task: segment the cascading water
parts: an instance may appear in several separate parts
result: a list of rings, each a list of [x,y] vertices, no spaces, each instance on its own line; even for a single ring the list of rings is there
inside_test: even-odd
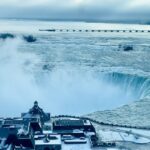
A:
[[[148,77],[142,77],[137,75],[127,74],[126,74],[114,72],[112,73],[110,73],[106,74],[106,73],[103,75],[105,80],[107,80],[111,85],[112,83],[116,85],[117,87],[117,85],[123,90],[127,92],[125,93],[133,93],[137,99],[137,100],[140,99],[147,97],[149,97],[150,95],[150,78]]]
[[[94,113],[89,114],[88,117],[92,117],[91,118],[96,120],[106,122],[104,123],[109,123],[121,125],[141,126],[143,127],[144,126],[149,127],[150,122],[149,117],[150,111],[149,106],[150,108],[150,77],[148,76],[141,76],[130,74],[114,72],[112,73],[104,73],[103,75],[103,79],[109,82],[109,84],[114,84],[123,90],[125,95],[131,95],[127,98],[133,98],[132,101],[128,102],[128,99],[125,99],[123,105],[112,110],[97,111]]]
[[[138,77],[138,76],[114,72],[112,73],[103,73],[98,71],[92,70],[87,70],[82,68],[76,68],[72,65],[59,67],[60,66],[53,66],[51,69],[43,67],[45,65],[40,58],[40,57],[32,53],[19,51],[19,45],[23,43],[19,38],[14,40],[10,40],[3,42],[5,43],[1,48],[0,66],[1,68],[0,81],[1,83],[0,98],[3,102],[3,106],[6,107],[7,104],[11,104],[10,110],[15,113],[14,115],[29,106],[31,100],[38,99],[42,103],[44,108],[50,110],[55,114],[71,114],[80,115],[85,114],[99,110],[114,109],[125,104],[128,104],[134,101],[148,96],[149,92],[149,79],[145,77]],[[18,105],[21,110],[16,111],[12,104]],[[31,69],[35,68],[34,71]],[[15,74],[12,73],[15,71]]]
[[[53,113],[54,114],[68,114],[81,115],[95,112],[97,113],[91,114],[92,118],[101,119],[105,122],[125,123],[141,123],[148,124],[149,108],[150,83],[149,72],[150,68],[149,61],[150,55],[149,51],[150,45],[149,34],[144,33],[138,34],[119,33],[115,34],[99,33],[39,33],[38,29],[34,28],[34,32],[32,32],[37,41],[33,43],[28,43],[19,38],[8,40],[0,40],[0,102],[1,108],[0,110],[1,116],[18,116],[22,112],[27,110],[31,105],[34,100],[38,100],[40,104],[44,109]],[[119,45],[129,44],[135,47],[130,51],[124,51],[123,49],[119,49]],[[15,28],[12,30],[17,32],[15,37],[23,37],[29,30],[22,31],[14,30]],[[5,111],[6,106],[9,110],[9,113]]]

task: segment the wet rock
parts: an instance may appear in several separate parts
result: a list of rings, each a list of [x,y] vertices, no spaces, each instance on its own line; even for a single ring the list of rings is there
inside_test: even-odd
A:
[[[42,66],[42,69],[45,71],[52,71],[55,66],[54,65],[46,64]]]
[[[131,46],[127,45],[129,46],[124,46],[123,49],[125,51],[132,51],[133,50],[133,46]]]
[[[0,35],[0,39],[7,40],[5,39],[11,38],[11,39],[15,38],[15,35],[8,33],[1,33]]]
[[[131,51],[135,49],[134,48],[132,45],[119,45],[119,50],[127,51]]]
[[[37,40],[37,39],[31,35],[27,35],[29,36],[23,36],[23,38],[25,41],[30,43],[38,41]]]
[[[49,64],[44,64],[46,65],[43,65],[42,69],[45,70],[49,70],[50,68]]]

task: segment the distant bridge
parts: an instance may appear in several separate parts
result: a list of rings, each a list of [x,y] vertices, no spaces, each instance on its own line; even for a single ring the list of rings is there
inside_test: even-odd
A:
[[[108,29],[110,30],[102,29],[97,29],[99,30],[93,29],[39,29],[39,31],[55,32],[86,32],[84,33],[89,32],[95,32],[110,33],[150,33],[150,30],[120,30]]]

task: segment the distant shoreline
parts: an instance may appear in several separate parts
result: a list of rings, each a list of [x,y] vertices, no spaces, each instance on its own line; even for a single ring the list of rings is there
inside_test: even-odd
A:
[[[42,18],[0,18],[0,20],[11,20],[15,21],[14,20],[18,21],[22,21],[24,20],[29,21],[33,20],[31,21],[44,21],[59,22],[78,22],[93,23],[104,23],[119,24],[129,24],[144,25],[150,25],[150,21],[146,21],[142,22],[138,21],[130,21],[132,20],[128,21],[114,20],[103,20],[105,19],[100,20],[88,19],[90,20],[82,19],[61,19],[57,18],[59,19]]]

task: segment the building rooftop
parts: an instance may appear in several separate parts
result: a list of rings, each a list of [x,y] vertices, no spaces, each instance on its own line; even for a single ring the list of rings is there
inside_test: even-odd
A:
[[[55,121],[55,125],[58,126],[83,126],[84,124],[83,120],[78,120],[80,119],[76,120],[64,119],[66,120],[59,120]]]
[[[51,135],[50,137],[50,134],[47,138],[45,134],[43,138],[42,137],[41,139],[39,134],[39,139],[36,139],[35,141],[35,145],[61,145],[61,136],[59,135]]]

